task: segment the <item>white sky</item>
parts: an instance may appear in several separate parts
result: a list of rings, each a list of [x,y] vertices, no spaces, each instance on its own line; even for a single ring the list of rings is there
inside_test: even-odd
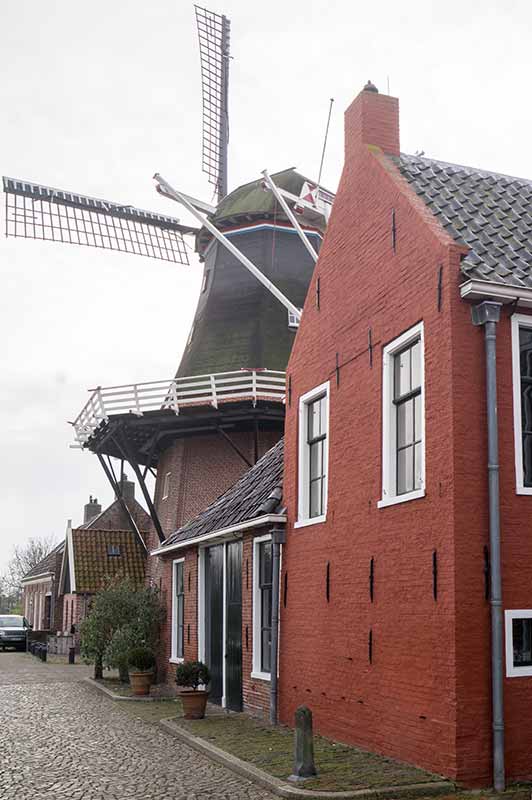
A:
[[[405,153],[423,149],[428,156],[532,178],[530,79],[532,4],[524,0],[437,0],[357,2],[220,0],[211,5],[207,6],[232,20],[230,189],[257,177],[264,167],[273,172],[293,165],[311,178],[317,175],[329,98],[335,98],[323,183],[335,190],[343,159],[343,111],[369,78],[381,89],[401,98],[401,144]],[[0,0],[3,75],[0,84],[0,173],[182,217],[179,207],[155,194],[151,177],[156,170],[188,193],[210,200],[213,193],[201,171],[201,96],[198,48],[192,2],[163,0]],[[200,282],[200,269],[74,246],[0,238],[0,443],[0,569],[9,556],[13,545],[31,535],[63,533],[67,517],[78,523],[90,492],[106,504],[113,498],[95,456],[70,449],[71,431],[65,420],[74,418],[86,400],[88,387],[170,377],[176,369],[190,326]]]

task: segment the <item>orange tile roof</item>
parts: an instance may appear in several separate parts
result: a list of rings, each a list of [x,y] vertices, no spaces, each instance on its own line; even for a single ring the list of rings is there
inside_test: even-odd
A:
[[[74,571],[77,593],[93,593],[102,589],[109,578],[128,578],[136,587],[144,584],[146,553],[139,539],[130,531],[119,530],[115,531],[84,529],[72,529]],[[118,549],[120,555],[109,555],[110,546]]]

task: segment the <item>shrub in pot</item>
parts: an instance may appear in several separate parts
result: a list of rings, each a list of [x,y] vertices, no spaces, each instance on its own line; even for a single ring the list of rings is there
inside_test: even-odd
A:
[[[152,650],[145,646],[138,646],[130,650],[128,659],[129,667],[129,676],[133,694],[137,696],[144,696],[149,694],[151,684],[153,679],[153,675],[155,664],[155,656]]]
[[[182,701],[184,714],[184,719],[202,719],[205,715],[205,710],[209,692],[205,689],[199,689],[198,686],[207,686],[211,680],[208,668],[204,663],[197,661],[185,661],[177,666],[176,671],[176,683],[178,687],[178,692]]]

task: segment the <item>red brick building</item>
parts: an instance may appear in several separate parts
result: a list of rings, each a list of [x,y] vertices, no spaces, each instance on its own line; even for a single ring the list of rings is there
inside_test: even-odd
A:
[[[87,615],[93,595],[102,588],[109,579],[127,578],[135,585],[141,585],[145,583],[147,548],[146,542],[150,525],[150,517],[135,497],[135,484],[127,479],[127,475],[122,475],[119,486],[121,494],[103,511],[96,499],[90,498],[84,509],[84,523],[75,529],[68,523],[60,570],[57,583],[58,602],[62,613],[58,630],[68,635]],[[128,525],[133,520],[135,531]]]
[[[175,665],[184,660],[202,660],[208,664],[211,672],[210,700],[232,710],[268,716],[270,703],[273,565],[272,560],[272,530],[284,525],[286,519],[282,502],[283,444],[282,440],[271,449],[226,492],[196,517],[168,537],[162,546],[152,553],[152,558],[161,557],[163,590],[169,600],[166,624],[162,638],[161,667],[168,670],[167,679],[172,680]]]
[[[291,389],[286,413],[284,497],[288,518],[282,570],[289,587],[286,607],[281,607],[280,714],[288,724],[301,702],[311,706],[318,732],[408,761],[474,786],[492,782],[492,737],[501,743],[503,721],[506,779],[532,779],[532,741],[522,715],[532,698],[532,551],[528,543],[527,522],[532,482],[530,385],[532,277],[532,182],[400,153],[398,101],[368,85],[346,112],[345,164],[329,225],[305,304],[303,317],[287,370]],[[496,578],[498,519],[500,518],[504,623],[495,585],[491,587],[493,630],[505,640],[506,656],[493,661],[490,640],[490,568]],[[486,368],[493,377],[493,361],[485,357],[485,340],[489,351],[496,343],[499,460],[496,451],[496,403],[486,401]],[[487,407],[493,420],[488,491]],[[504,718],[499,703],[492,712],[492,685],[503,690]]]
[[[83,511],[83,523],[73,530],[70,519],[67,525],[66,538],[55,547],[52,552],[22,578],[22,602],[24,613],[34,630],[68,634],[72,626],[78,624],[85,614],[89,595],[95,591],[94,586],[101,587],[102,579],[125,570],[137,579],[137,543],[143,553],[143,576],[147,550],[145,543],[150,525],[150,517],[135,498],[135,484],[123,474],[120,483],[122,498],[116,498],[104,511],[96,498],[91,496]],[[84,574],[80,574],[76,590],[76,571],[81,573],[87,560],[91,565],[91,580]],[[122,548],[122,556],[109,557],[106,550],[107,546]],[[80,556],[78,570],[76,570],[76,559],[68,559],[76,550]],[[136,532],[127,527],[130,518],[135,522]],[[131,552],[134,556],[131,571],[125,562],[132,559]],[[99,531],[83,538],[80,532]],[[107,536],[110,531],[117,535],[112,540]],[[64,543],[70,542],[70,554]]]

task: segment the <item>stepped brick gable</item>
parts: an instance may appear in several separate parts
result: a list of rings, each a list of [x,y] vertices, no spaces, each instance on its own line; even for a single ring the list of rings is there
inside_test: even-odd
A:
[[[284,497],[288,508],[287,543],[284,548],[281,585],[289,587],[281,611],[280,682],[281,718],[289,724],[298,705],[311,706],[318,732],[408,761],[475,786],[491,783],[490,613],[486,587],[488,516],[484,332],[472,326],[469,300],[496,298],[504,303],[497,334],[503,584],[503,609],[530,609],[532,557],[526,523],[532,498],[516,494],[512,388],[511,316],[519,302],[512,287],[529,287],[531,262],[529,213],[530,182],[400,154],[398,102],[366,87],[346,112],[346,159],[331,218],[306,300],[302,321],[287,369],[291,390],[286,412]],[[383,482],[384,362],[399,336],[420,329],[423,349],[424,471],[414,495],[406,502],[391,501]],[[306,417],[300,413],[301,397],[328,382],[328,417],[327,510],[315,524],[300,524],[300,437],[306,437]],[[532,778],[532,738],[526,731],[523,709],[532,697],[532,677],[505,678],[506,773],[508,779]],[[484,295],[474,281],[484,281]]]

